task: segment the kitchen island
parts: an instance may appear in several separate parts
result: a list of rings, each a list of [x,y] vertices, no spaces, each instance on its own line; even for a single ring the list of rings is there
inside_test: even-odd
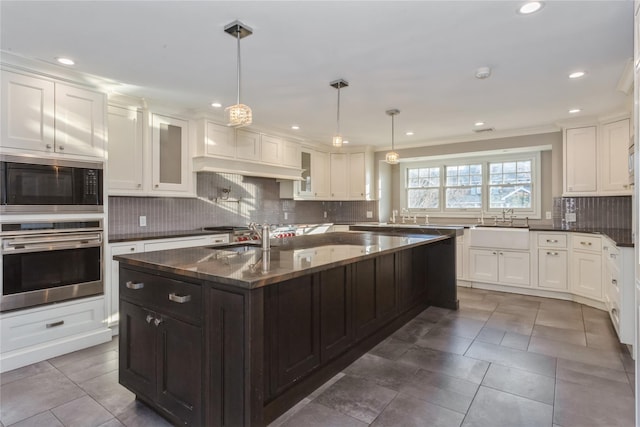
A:
[[[414,235],[394,236],[363,232],[341,232],[274,240],[270,252],[246,245],[189,248],[119,256],[114,258],[120,262],[120,382],[144,401],[177,425],[235,426],[266,425],[430,305],[457,309],[455,270],[455,237],[448,235]]]

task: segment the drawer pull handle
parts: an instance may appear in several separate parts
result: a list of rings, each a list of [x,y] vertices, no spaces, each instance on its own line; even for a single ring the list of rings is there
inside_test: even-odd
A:
[[[156,327],[160,325],[163,321],[163,319],[161,318],[155,318],[154,323]]]
[[[616,254],[612,253],[610,255],[611,258],[616,259]]]
[[[154,318],[151,314],[148,314],[146,317],[146,322],[150,324],[151,322]]]
[[[60,320],[60,321],[49,323],[46,324],[46,328],[53,328],[55,327],[64,325],[64,320]]]
[[[126,284],[125,284],[128,289],[137,290],[144,288],[144,283],[142,282],[138,282],[136,283],[131,281],[127,281]]]
[[[560,254],[557,252],[547,252],[547,255],[553,256],[557,256]]]
[[[191,299],[191,295],[187,295],[181,296],[174,293],[170,293],[168,296],[169,300],[178,303],[185,303],[190,301]]]
[[[549,243],[558,243],[558,240],[556,239],[547,239],[546,242]]]
[[[593,244],[590,242],[585,242],[583,241],[579,243],[583,244],[582,245],[590,246]]]

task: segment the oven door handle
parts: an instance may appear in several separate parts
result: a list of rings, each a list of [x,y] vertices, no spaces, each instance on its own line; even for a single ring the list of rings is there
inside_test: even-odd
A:
[[[102,234],[89,234],[91,235],[82,236],[45,238],[4,239],[2,246],[2,253],[21,253],[48,250],[56,250],[74,248],[80,248],[101,246],[102,242]]]

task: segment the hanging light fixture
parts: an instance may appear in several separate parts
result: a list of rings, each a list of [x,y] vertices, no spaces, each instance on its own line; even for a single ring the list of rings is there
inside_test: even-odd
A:
[[[236,38],[237,42],[237,103],[226,108],[225,113],[227,120],[227,126],[240,127],[250,125],[252,122],[252,112],[249,106],[240,103],[241,81],[241,73],[240,40],[243,38],[252,34],[252,29],[239,21],[235,21],[225,26],[224,31]]]
[[[338,90],[337,105],[337,128],[335,136],[333,138],[332,145],[337,148],[342,147],[343,143],[343,139],[340,130],[340,89],[344,87],[348,87],[348,82],[343,79],[339,79],[334,81],[330,82],[330,85]]]
[[[391,124],[392,122],[391,131],[391,151],[386,154],[385,159],[386,163],[391,164],[399,164],[399,154],[394,151],[394,119],[395,115],[399,114],[401,112],[397,109],[391,109],[386,111],[386,114],[391,116]]]

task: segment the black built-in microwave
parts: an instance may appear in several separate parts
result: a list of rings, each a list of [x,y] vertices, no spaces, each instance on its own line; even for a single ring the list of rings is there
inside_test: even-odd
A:
[[[27,157],[8,155],[2,155],[0,159],[0,213],[62,213],[66,212],[81,213],[103,213],[103,163]]]

